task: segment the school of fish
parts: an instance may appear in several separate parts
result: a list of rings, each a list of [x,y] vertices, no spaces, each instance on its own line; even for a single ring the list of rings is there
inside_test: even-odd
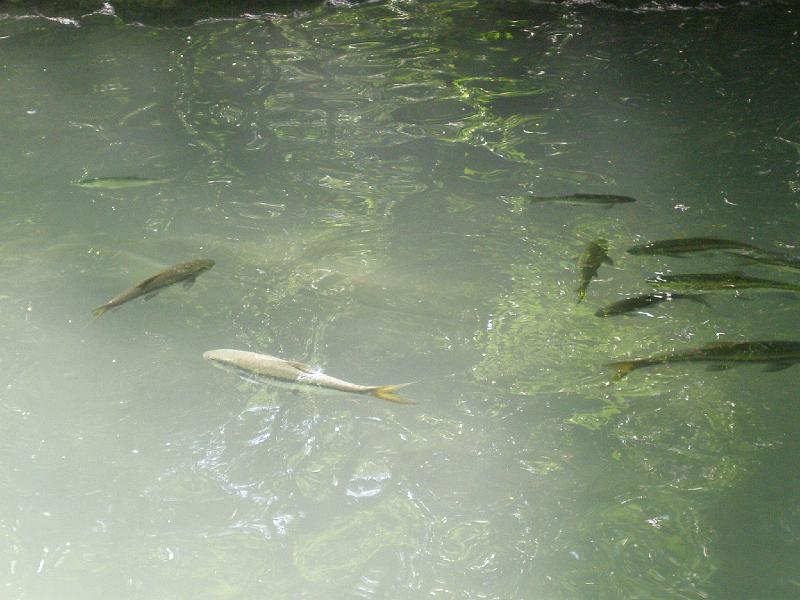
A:
[[[678,300],[686,300],[709,307],[705,293],[722,290],[771,289],[800,292],[800,285],[784,281],[751,277],[736,271],[717,273],[659,273],[645,281],[656,291],[624,298],[596,310],[595,316],[606,317],[641,313],[646,309]],[[205,352],[202,357],[217,365],[238,371],[260,382],[273,381],[288,385],[313,387],[359,395],[365,395],[400,404],[416,403],[398,394],[397,390],[410,384],[380,385],[371,386],[356,384],[324,374],[304,363],[244,350],[218,349]],[[800,362],[800,341],[768,340],[755,342],[714,342],[694,349],[672,350],[647,357],[618,360],[607,364],[616,370],[609,383],[618,381],[636,369],[674,363],[706,362],[719,369],[745,363],[765,363],[770,371],[782,370]],[[800,259],[761,249],[749,243],[711,237],[688,237],[655,241],[630,247],[626,252],[636,256],[658,255],[670,257],[682,257],[691,253],[722,251],[750,264],[759,264],[800,270]],[[141,297],[148,301],[165,288],[181,283],[188,289],[200,275],[215,266],[215,260],[203,258],[172,265],[128,288],[93,310],[96,317]],[[587,289],[602,265],[615,265],[609,254],[610,244],[605,238],[588,242],[578,260],[578,285],[576,292],[578,304],[586,298]],[[611,207],[637,201],[631,196],[577,193],[557,196],[529,196],[530,203],[570,204]],[[83,179],[72,183],[83,188],[117,190],[162,184],[169,180],[135,177],[101,177]]]

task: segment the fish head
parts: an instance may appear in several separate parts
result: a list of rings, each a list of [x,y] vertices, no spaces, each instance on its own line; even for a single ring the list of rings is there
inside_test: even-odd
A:
[[[236,360],[240,352],[232,349],[219,349],[203,352],[203,358],[205,359],[223,366],[229,366],[233,367],[237,366]]]

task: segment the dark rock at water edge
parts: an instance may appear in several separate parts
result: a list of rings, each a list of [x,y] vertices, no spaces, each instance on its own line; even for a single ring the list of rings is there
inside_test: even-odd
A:
[[[9,0],[0,3],[0,14],[23,15],[39,14],[48,17],[61,17],[77,19],[85,15],[102,11],[107,13],[109,5],[117,16],[126,22],[142,22],[150,24],[175,25],[183,25],[207,18],[234,18],[246,14],[257,14],[271,13],[290,15],[298,11],[305,11],[326,4],[325,0],[113,0],[106,2],[102,0]]]
[[[101,0],[0,0],[0,14],[21,15],[39,14],[48,17],[63,17],[77,19],[85,15],[98,12],[110,5],[117,16],[126,22],[140,22],[157,25],[186,25],[202,19],[213,18],[235,18],[247,14],[270,14],[289,15],[326,5],[333,7],[353,5],[380,0],[113,0],[106,2]],[[506,18],[532,18],[554,10],[563,10],[562,6],[573,7],[598,7],[627,10],[678,10],[695,8],[712,10],[725,7],[742,5],[742,0],[596,0],[587,2],[574,0],[483,0],[482,4],[490,11]],[[797,0],[754,0],[755,5],[776,6],[790,6]]]

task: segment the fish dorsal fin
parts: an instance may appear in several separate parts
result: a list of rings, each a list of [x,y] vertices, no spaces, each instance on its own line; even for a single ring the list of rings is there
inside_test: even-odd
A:
[[[313,371],[312,367],[304,363],[297,361],[287,360],[286,363],[295,368],[306,373],[312,373]]]
[[[160,274],[156,274],[140,282],[136,287],[140,289],[145,289],[150,285],[158,278]]]

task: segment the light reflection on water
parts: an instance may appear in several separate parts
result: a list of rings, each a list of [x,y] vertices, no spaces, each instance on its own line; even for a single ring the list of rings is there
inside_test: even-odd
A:
[[[0,120],[5,127],[0,204],[1,424],[0,518],[0,580],[11,597],[484,598],[793,597],[797,510],[777,482],[792,478],[796,368],[764,375],[756,366],[709,374],[694,365],[658,366],[609,387],[607,361],[721,340],[798,339],[796,294],[760,292],[708,294],[709,306],[662,302],[645,315],[597,319],[593,311],[620,298],[651,291],[644,280],[655,273],[742,270],[761,276],[797,282],[796,273],[712,253],[683,258],[631,256],[625,249],[652,239],[714,235],[796,254],[800,126],[789,100],[796,96],[795,16],[774,5],[688,11],[620,11],[594,4],[389,3],[320,9],[281,19],[208,20],[186,28],[127,26],[100,14],[71,24],[38,18],[0,20]],[[260,386],[209,366],[201,353],[228,346],[305,361],[335,376],[363,384],[417,383],[406,390],[418,405],[397,407],[373,398]],[[217,264],[188,291],[177,286],[93,320],[91,308],[169,264],[211,256]],[[603,265],[577,306],[577,258],[590,241],[607,238],[615,265]],[[638,202],[613,208],[527,203],[528,196],[576,193],[631,194]],[[169,179],[158,187],[92,191],[70,185],[82,177],[128,175]],[[752,540],[774,542],[789,558],[772,567]],[[737,532],[731,513],[743,515],[751,530]],[[770,511],[748,501],[756,489]],[[753,23],[744,38],[736,25]]]

